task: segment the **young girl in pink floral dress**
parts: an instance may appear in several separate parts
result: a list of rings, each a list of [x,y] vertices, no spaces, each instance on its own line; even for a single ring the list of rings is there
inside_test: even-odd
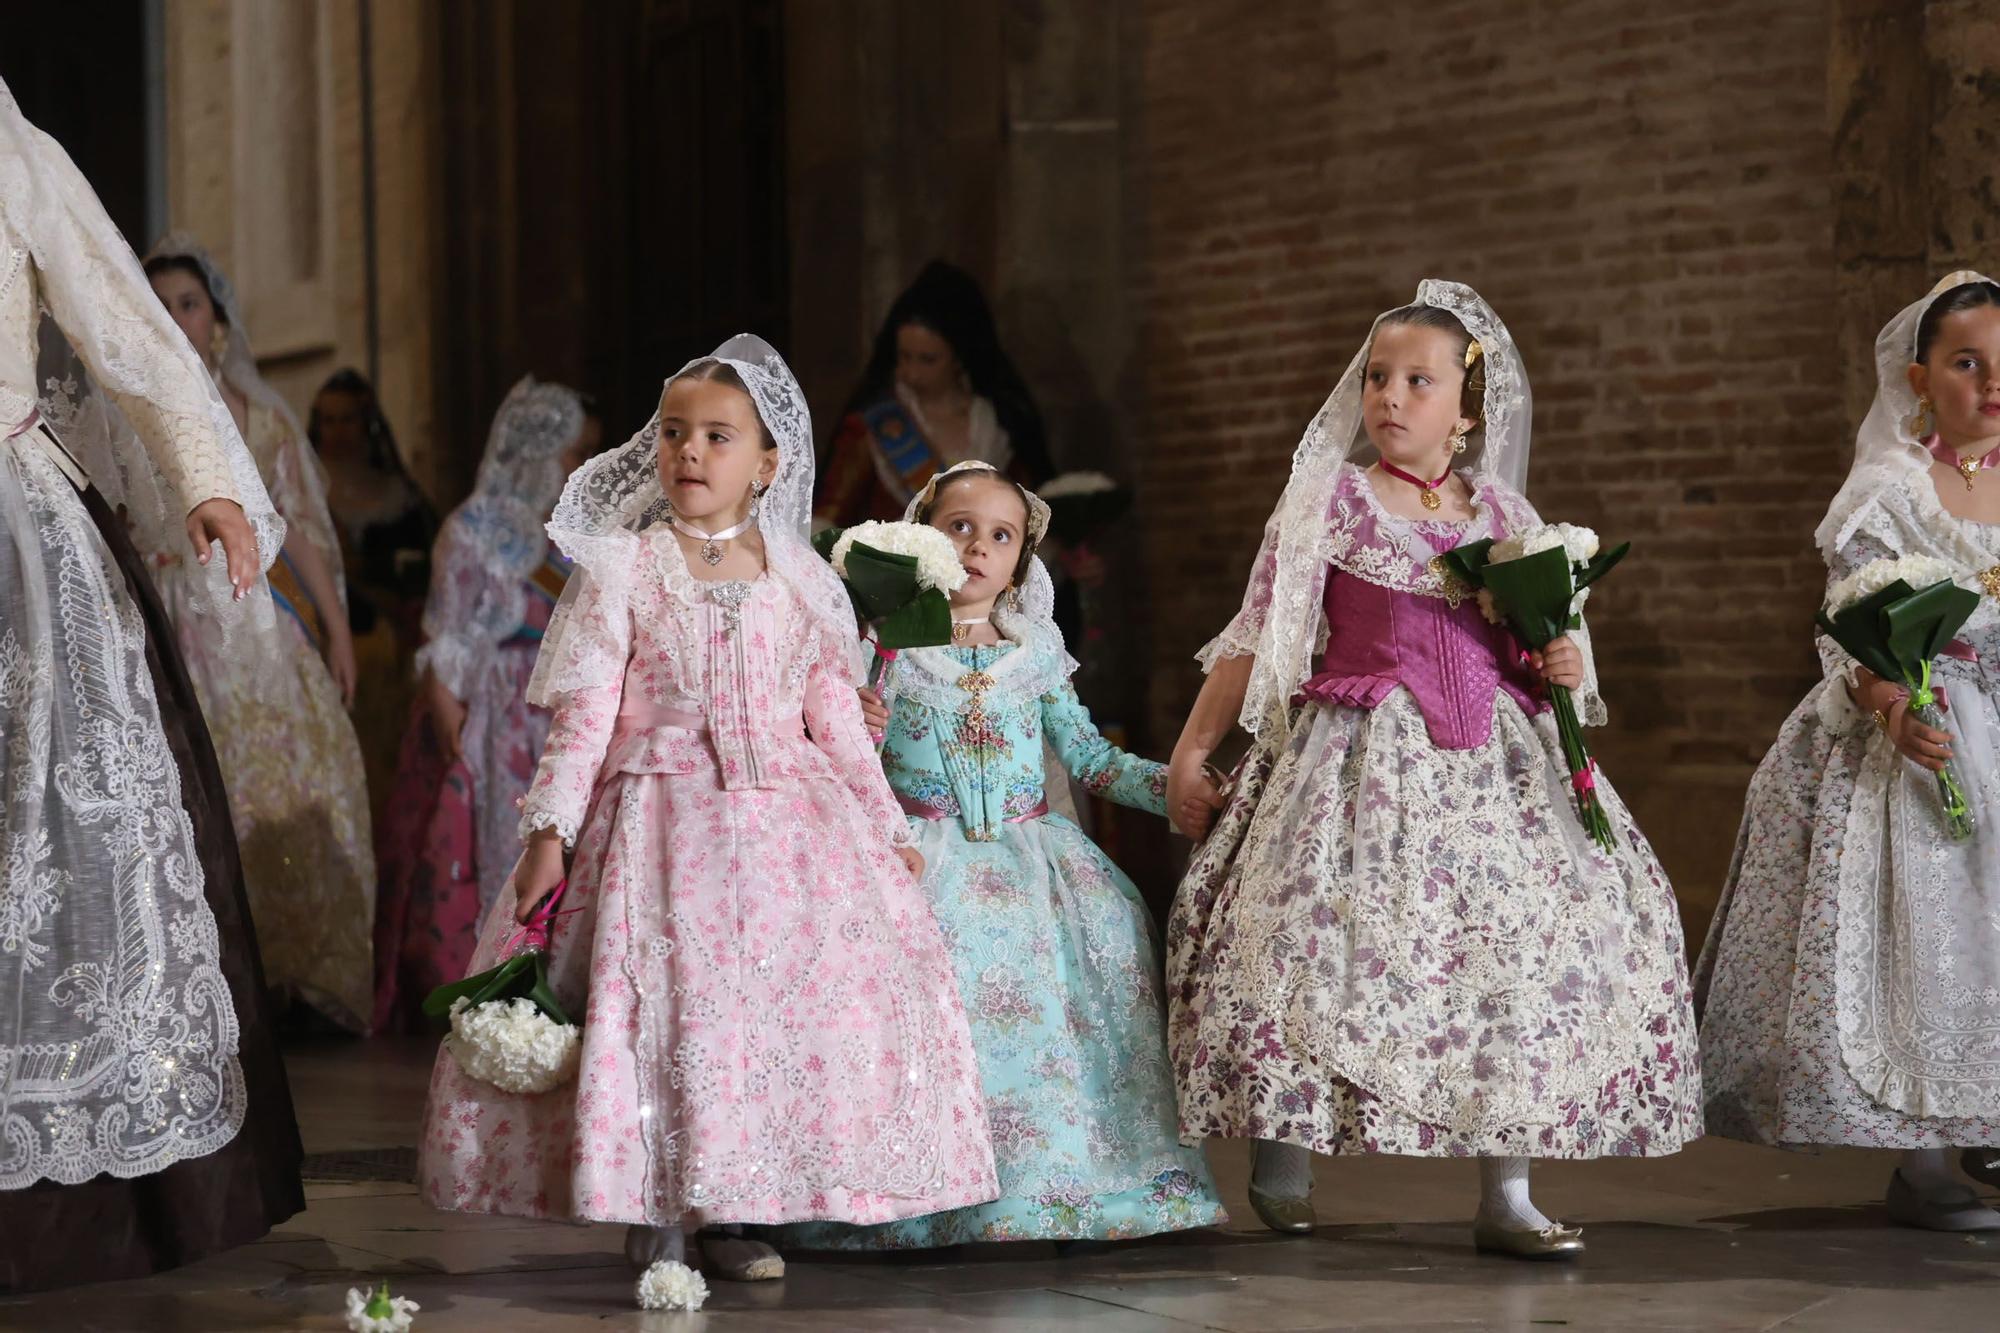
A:
[[[679,1260],[684,1226],[829,1220],[871,1224],[989,1200],[998,1190],[968,1028],[939,931],[916,884],[923,863],[865,732],[854,690],[854,616],[843,587],[805,542],[814,467],[807,407],[789,368],[765,342],[740,336],[669,380],[658,415],[633,441],[581,468],[565,489],[549,530],[576,567],[549,629],[528,695],[555,715],[521,823],[527,849],[484,928],[472,971],[493,966],[521,920],[567,875],[569,884],[548,962],[552,987],[571,1015],[586,1012],[577,1082],[543,1094],[511,1095],[466,1076],[446,1050],[435,1067],[420,1156],[424,1194],[439,1208],[626,1223],[633,1261]],[[782,1275],[775,1250],[737,1235],[710,1235],[706,1255],[722,1276],[751,1279]]]

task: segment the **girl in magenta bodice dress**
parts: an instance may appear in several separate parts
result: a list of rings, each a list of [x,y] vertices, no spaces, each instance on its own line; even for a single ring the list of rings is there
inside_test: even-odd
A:
[[[1527,384],[1510,336],[1470,288],[1427,280],[1413,305],[1385,314],[1308,431],[1259,555],[1242,610],[1202,655],[1210,674],[1170,767],[1169,811],[1194,833],[1223,811],[1181,884],[1168,930],[1169,1028],[1184,1134],[1259,1138],[1251,1203],[1278,1230],[1311,1230],[1309,1151],[1481,1157],[1485,1186],[1474,1236],[1481,1247],[1515,1255],[1575,1254],[1582,1239],[1536,1211],[1526,1190],[1529,1158],[1670,1154],[1699,1133],[1701,1098],[1679,918],[1668,880],[1616,794],[1598,778],[1616,846],[1603,852],[1582,829],[1542,683],[1571,686],[1586,721],[1604,720],[1583,631],[1525,657],[1439,559],[1464,541],[1521,534],[1541,522],[1520,492],[1527,456]],[[1225,800],[1206,773],[1207,756],[1238,717],[1256,739]]]
[[[548,970],[568,1013],[586,1013],[577,1081],[545,1093],[513,1096],[466,1076],[447,1050],[436,1063],[421,1151],[421,1188],[437,1207],[528,1216],[629,1222],[634,1262],[679,1260],[682,1226],[829,1220],[870,1224],[983,1201],[998,1193],[976,1065],[948,956],[916,879],[923,862],[869,740],[855,695],[855,616],[837,577],[806,545],[813,458],[805,402],[785,363],[761,340],[741,336],[670,380],[659,415],[635,439],[576,472],[549,526],[575,566],[528,691],[555,714],[520,826],[529,845],[485,927],[471,969],[491,967],[525,915],[564,877],[565,847],[575,848]],[[730,1277],[777,1277],[783,1262],[762,1242],[711,1235],[704,1244],[711,1265]]]

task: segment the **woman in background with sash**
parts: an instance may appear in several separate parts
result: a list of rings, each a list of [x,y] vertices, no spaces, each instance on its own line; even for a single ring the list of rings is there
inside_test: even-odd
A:
[[[828,450],[815,503],[815,524],[845,527],[869,519],[894,521],[937,472],[964,461],[987,462],[1032,489],[1052,476],[1043,420],[1016,368],[1001,347],[990,309],[975,280],[960,268],[934,259],[896,300],[877,335],[869,363],[842,416]]]
[[[416,656],[422,680],[402,741],[397,780],[380,827],[377,849],[383,884],[376,926],[376,1028],[422,1028],[421,1003],[431,989],[463,977],[476,944],[479,924],[508,877],[519,851],[518,804],[535,772],[549,726],[549,713],[526,703],[526,690],[547,624],[568,578],[569,566],[545,535],[544,526],[570,472],[593,453],[599,428],[575,390],[525,378],[511,390],[495,416],[472,496],[446,519],[431,558],[432,586],[422,623],[427,641]]]

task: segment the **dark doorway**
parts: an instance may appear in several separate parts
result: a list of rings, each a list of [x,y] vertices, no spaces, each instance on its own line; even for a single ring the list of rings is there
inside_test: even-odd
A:
[[[71,0],[65,4],[10,4],[1,20],[0,73],[29,121],[56,139],[79,168],[128,242],[141,253],[155,238],[147,235],[147,80],[145,0]]]
[[[570,383],[600,398],[609,442],[621,442],[652,414],[663,377],[733,333],[749,329],[786,346],[788,305],[781,0],[602,0],[587,6],[491,6],[472,0],[439,6],[445,199],[440,231],[439,424],[461,486],[470,480],[492,411],[513,381],[526,372]]]

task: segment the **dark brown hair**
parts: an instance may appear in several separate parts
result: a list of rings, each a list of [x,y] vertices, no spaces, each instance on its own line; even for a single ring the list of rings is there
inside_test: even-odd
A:
[[[1025,587],[1038,542],[1027,529],[1033,518],[1033,507],[1029,502],[1027,490],[1005,473],[994,470],[969,468],[940,479],[926,502],[920,504],[915,514],[915,521],[929,525],[942,497],[952,487],[968,480],[986,480],[1004,484],[1016,493],[1023,506],[1022,547],[1012,578],[1012,587]]]
[[[758,409],[756,399],[735,368],[725,362],[711,358],[705,358],[691,364],[668,384],[684,380],[720,383],[742,392],[751,405],[762,437],[763,447],[768,450],[777,448],[777,442]]]
[[[218,301],[201,264],[190,256],[175,254],[153,256],[142,265],[148,279],[162,272],[182,272],[194,278],[208,300],[215,321],[226,327],[229,322],[222,304]]]
[[[1410,305],[1390,311],[1381,317],[1381,324],[1434,329],[1453,335],[1460,358],[1474,340],[1457,317],[1443,308],[1426,305]],[[1476,426],[1484,425],[1485,359],[1483,354],[1465,373],[1460,402],[1460,416],[1473,420]]]
[[[1915,361],[1920,364],[1926,361],[1944,319],[1952,314],[1984,306],[2000,306],[2000,287],[1990,282],[1970,282],[1953,287],[1931,302],[1920,319],[1916,333]]]

